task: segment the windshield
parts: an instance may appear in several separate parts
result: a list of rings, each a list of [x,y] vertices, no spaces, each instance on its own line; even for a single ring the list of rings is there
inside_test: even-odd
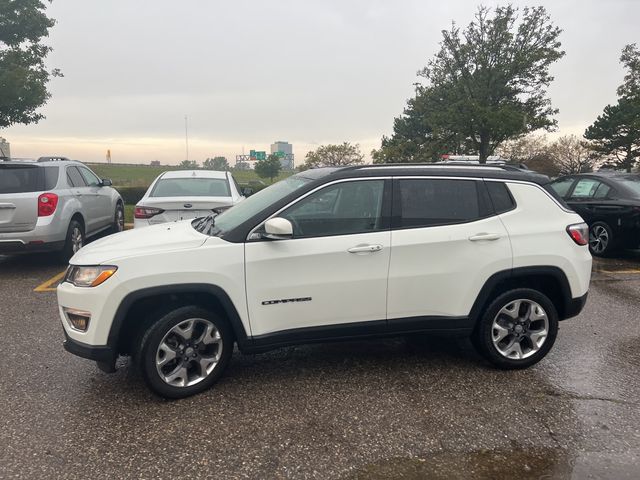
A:
[[[202,232],[214,235],[221,235],[237,227],[270,205],[278,201],[314,179],[298,174],[276,183],[262,190],[215,217],[215,222],[204,222],[198,219],[192,223],[193,227]]]

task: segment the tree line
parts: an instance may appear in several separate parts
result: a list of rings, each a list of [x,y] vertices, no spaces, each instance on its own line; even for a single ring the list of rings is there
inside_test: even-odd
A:
[[[561,173],[583,171],[602,164],[629,171],[637,166],[640,155],[640,51],[636,44],[625,45],[619,58],[625,70],[624,82],[617,88],[617,102],[606,106],[580,138],[570,135],[549,143],[541,136],[532,137],[533,132],[550,132],[557,129],[557,112],[546,92],[553,79],[549,68],[565,55],[560,41],[561,29],[553,23],[544,7],[527,7],[520,9],[509,5],[494,8],[479,7],[473,20],[463,29],[453,22],[449,29],[443,31],[439,50],[418,74],[419,82],[415,83],[415,94],[409,99],[401,115],[394,119],[392,135],[382,137],[380,148],[370,152],[375,163],[434,162],[444,154],[478,155],[480,163],[485,163],[489,156],[498,153],[516,161],[527,160],[532,168]],[[44,117],[37,111],[50,97],[47,87],[51,77],[62,75],[58,69],[48,70],[43,62],[52,48],[43,43],[55,21],[46,16],[44,2],[38,0],[0,1],[0,128],[18,124],[36,123]],[[324,145],[307,154],[305,161],[298,169],[364,163],[364,158],[358,146],[347,142],[337,145]],[[274,155],[256,164],[256,170],[264,179],[278,176],[280,163]],[[223,156],[205,160],[203,167],[219,170],[230,168]],[[187,169],[198,165],[185,160],[180,166]]]

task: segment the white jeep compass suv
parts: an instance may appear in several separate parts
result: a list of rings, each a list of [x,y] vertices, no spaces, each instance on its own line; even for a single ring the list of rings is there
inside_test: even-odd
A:
[[[118,233],[84,247],[71,260],[64,282],[57,289],[59,309],[66,337],[65,348],[76,355],[95,360],[103,371],[112,372],[118,355],[132,355],[148,386],[163,397],[180,398],[206,390],[221,376],[231,357],[235,342],[244,354],[295,344],[413,333],[470,335],[476,348],[488,361],[501,368],[525,368],[541,360],[552,348],[560,321],[578,315],[586,302],[591,270],[587,225],[544,185],[547,177],[500,167],[428,165],[380,165],[308,170],[272,185],[221,214]]]

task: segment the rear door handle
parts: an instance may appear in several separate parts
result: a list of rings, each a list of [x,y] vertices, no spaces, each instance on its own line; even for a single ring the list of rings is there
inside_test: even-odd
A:
[[[375,245],[360,245],[353,247],[349,248],[347,251],[350,253],[371,253],[376,252],[382,250],[382,245],[377,244]]]
[[[501,235],[496,233],[480,233],[469,237],[470,242],[471,241],[493,241],[498,239],[501,238]]]

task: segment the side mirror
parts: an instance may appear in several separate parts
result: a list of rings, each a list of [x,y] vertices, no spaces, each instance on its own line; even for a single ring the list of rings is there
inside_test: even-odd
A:
[[[243,196],[247,197],[253,194],[254,193],[252,188],[248,187],[244,187],[246,188],[243,188],[241,193],[242,193]]]
[[[101,180],[101,184],[100,185],[104,187],[112,186],[112,182],[111,179],[106,179],[106,178]]]
[[[265,238],[273,240],[281,240],[288,239],[292,238],[293,234],[293,228],[292,223],[288,220],[284,218],[279,217],[275,217],[270,219],[265,222],[265,232],[262,236]]]

